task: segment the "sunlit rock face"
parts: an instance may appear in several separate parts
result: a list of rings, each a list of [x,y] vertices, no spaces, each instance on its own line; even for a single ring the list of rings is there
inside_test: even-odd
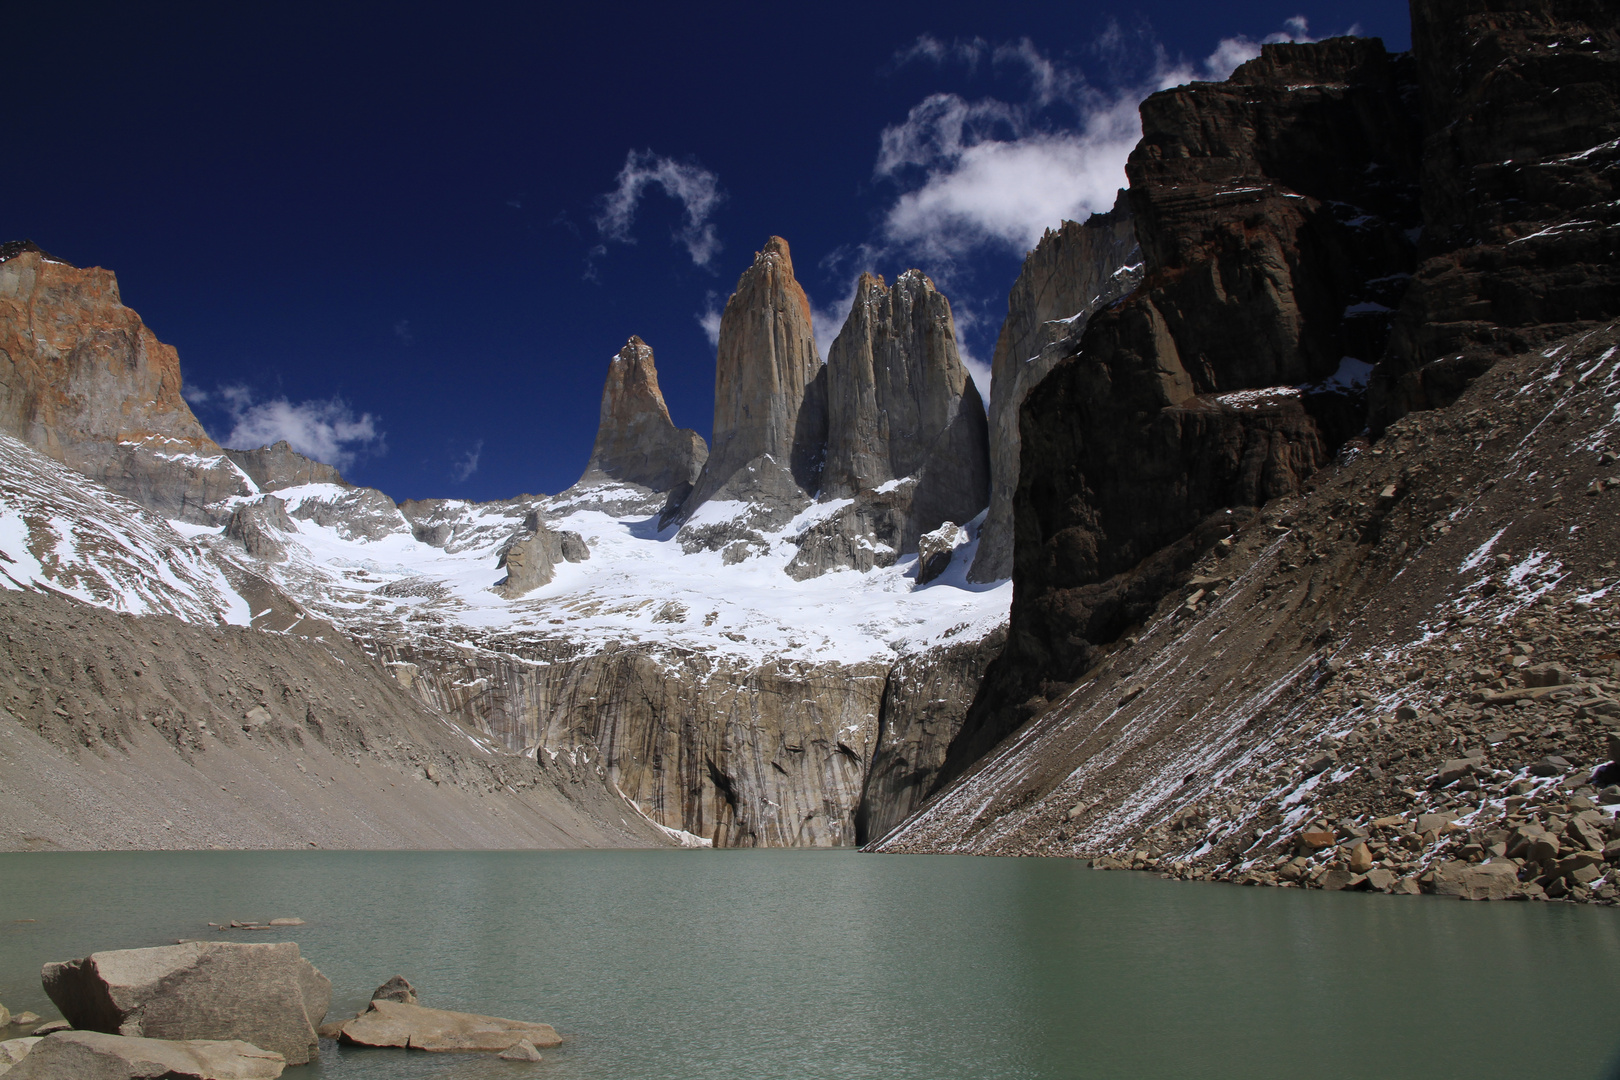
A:
[[[695,431],[675,427],[660,389],[652,348],[634,335],[610,362],[601,401],[599,425],[589,462],[579,482],[581,486],[613,481],[643,486],[655,492],[690,491],[709,455],[706,443]]]

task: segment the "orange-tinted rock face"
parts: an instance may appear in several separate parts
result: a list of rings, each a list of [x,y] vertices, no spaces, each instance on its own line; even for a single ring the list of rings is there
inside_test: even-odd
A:
[[[610,480],[641,485],[657,492],[674,491],[684,486],[689,491],[707,456],[707,445],[695,431],[675,427],[660,390],[652,348],[634,335],[610,362],[601,404],[599,426],[591,457],[580,483]]]
[[[202,427],[181,395],[181,374],[176,350],[158,340],[135,313],[121,303],[115,274],[100,268],[80,268],[53,258],[31,245],[8,244],[0,255],[0,429],[123,494],[171,516],[198,516],[203,504],[246,489],[244,479]]]
[[[723,312],[718,345],[713,443],[710,456],[686,509],[695,509],[756,460],[767,455],[807,493],[815,492],[826,435],[825,396],[818,378],[821,366],[814,339],[809,301],[794,276],[788,243],[772,236],[740,279]]]

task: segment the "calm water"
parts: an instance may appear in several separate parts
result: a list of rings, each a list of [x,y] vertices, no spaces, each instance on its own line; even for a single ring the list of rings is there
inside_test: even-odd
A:
[[[406,974],[430,1005],[550,1022],[571,1038],[539,1064],[325,1046],[321,1065],[287,1071],[288,1080],[456,1078],[922,1078],[1589,1077],[1602,1077],[1620,1041],[1620,910],[1319,893],[1164,882],[1148,875],[1095,872],[1069,861],[859,855],[851,852],[321,853],[0,854],[0,1002],[55,1016],[37,981],[43,961],[204,935],[207,921],[298,915],[310,924],[285,933],[334,981],[334,1013],[353,1013],[389,975]]]

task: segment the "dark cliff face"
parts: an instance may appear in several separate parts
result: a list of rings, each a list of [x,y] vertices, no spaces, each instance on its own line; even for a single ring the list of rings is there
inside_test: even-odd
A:
[[[1420,73],[1421,107],[1426,129],[1422,172],[1424,221],[1420,263],[1400,311],[1387,356],[1373,378],[1370,422],[1375,434],[1407,411],[1447,405],[1493,361],[1620,315],[1620,104],[1620,7],[1605,0],[1423,0],[1412,4],[1414,56]]]
[[[1412,107],[1416,89],[1409,59],[1389,56],[1377,40],[1337,39],[1313,45],[1274,45],[1223,84],[1195,84],[1155,94],[1142,107],[1144,134],[1127,167],[1146,278],[1130,297],[1092,316],[1077,346],[1029,396],[1020,413],[1021,459],[1014,502],[1015,592],[1008,646],[990,670],[961,733],[951,746],[941,784],[964,769],[1098,660],[1100,645],[1114,640],[1151,610],[1178,574],[1256,505],[1293,490],[1363,423],[1365,373],[1383,352],[1391,315],[1414,264],[1420,134]]]

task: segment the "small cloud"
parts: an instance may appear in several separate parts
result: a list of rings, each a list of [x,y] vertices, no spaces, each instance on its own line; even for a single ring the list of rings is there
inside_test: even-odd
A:
[[[675,239],[685,247],[694,264],[706,268],[722,248],[711,217],[725,198],[716,174],[694,162],[679,162],[652,152],[630,150],[618,175],[615,189],[601,197],[599,211],[593,221],[604,242],[592,255],[605,252],[605,242],[636,243],[630,230],[644,194],[650,186],[660,187],[667,196],[681,203],[683,210],[682,225],[675,233]]]
[[[393,325],[393,333],[404,346],[409,347],[414,344],[414,336],[408,319],[401,319]]]
[[[718,293],[712,290],[707,293],[704,310],[696,314],[695,318],[703,330],[711,346],[717,346],[723,310]]]
[[[515,209],[522,209],[523,205],[521,198],[512,198],[506,200],[505,203],[508,207]]]
[[[484,443],[484,439],[479,439],[470,450],[452,460],[451,473],[458,482],[464,482],[477,471]]]
[[[251,388],[241,385],[229,385],[209,391],[198,389],[186,393],[192,404],[204,405],[221,414],[230,426],[228,433],[220,442],[229,447],[251,449],[285,441],[303,455],[341,469],[349,468],[362,457],[386,453],[385,433],[378,428],[378,419],[369,413],[356,414],[351,406],[339,397],[294,403],[283,397],[261,400]]]

